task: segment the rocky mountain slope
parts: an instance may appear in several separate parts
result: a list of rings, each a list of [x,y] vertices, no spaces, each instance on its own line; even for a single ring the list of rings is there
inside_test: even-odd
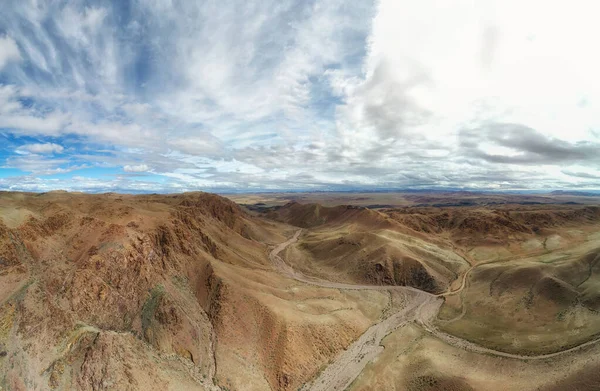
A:
[[[551,354],[592,342],[600,328],[598,289],[599,208],[576,205],[369,209],[352,206],[325,207],[317,204],[291,204],[251,214],[227,199],[207,193],[160,195],[81,194],[58,192],[39,194],[0,192],[0,388],[11,390],[188,390],[296,390],[302,387],[323,388],[329,383],[312,383],[322,378],[333,384],[350,384],[357,389],[376,389],[394,384],[395,389],[498,388],[477,378],[457,378],[441,363],[459,353],[466,366],[484,352],[501,357],[527,357],[532,354]],[[385,352],[375,365],[367,363],[384,349],[369,345],[371,333],[385,346],[407,346],[423,340],[424,350]],[[589,373],[584,349],[576,364],[566,374]],[[447,351],[448,356],[424,359],[426,351]],[[395,368],[384,386],[375,371],[387,372]],[[538,379],[528,390],[550,384]],[[519,365],[525,379],[530,367]],[[368,360],[362,354],[363,345],[369,348]],[[453,348],[440,349],[441,340]],[[278,249],[278,265],[271,254]]]
[[[218,196],[204,193],[135,196],[114,194],[94,195],[53,192],[44,194],[0,193],[0,387],[13,390],[80,389],[85,390],[132,389],[293,389],[306,381],[337,352],[347,346],[375,321],[387,303],[382,293],[361,293],[293,286],[293,282],[277,274],[268,259],[269,247],[285,240],[292,228],[250,216],[232,202]]]

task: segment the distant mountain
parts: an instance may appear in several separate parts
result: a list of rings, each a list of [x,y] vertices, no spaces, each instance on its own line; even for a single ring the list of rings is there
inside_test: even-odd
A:
[[[596,197],[600,196],[600,191],[571,191],[555,190],[557,191],[553,191],[549,194],[556,196],[587,196]]]

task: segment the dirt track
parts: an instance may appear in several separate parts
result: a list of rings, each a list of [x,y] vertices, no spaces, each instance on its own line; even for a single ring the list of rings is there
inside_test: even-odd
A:
[[[276,246],[269,255],[270,260],[281,273],[290,278],[309,284],[327,288],[360,290],[364,289],[389,291],[397,293],[404,297],[404,306],[398,311],[388,316],[370,327],[353,343],[343,352],[337,356],[333,362],[311,382],[303,386],[302,390],[320,391],[325,390],[345,390],[361,372],[365,366],[383,351],[382,340],[387,335],[396,329],[410,322],[415,322],[432,335],[441,340],[455,347],[479,353],[520,360],[537,360],[546,359],[578,350],[590,345],[600,342],[600,338],[589,341],[569,349],[557,352],[535,356],[519,355],[489,349],[471,342],[442,332],[435,328],[432,324],[443,302],[442,296],[460,293],[465,287],[468,274],[473,270],[474,266],[469,269],[463,276],[461,286],[454,291],[436,295],[411,287],[360,285],[337,283],[309,277],[295,270],[284,261],[278,254],[286,248],[297,241],[302,231],[301,228],[287,241]]]
[[[327,390],[345,390],[361,372],[365,366],[382,352],[381,341],[391,332],[409,322],[418,321],[428,324],[435,317],[442,303],[441,299],[432,294],[410,287],[359,285],[336,283],[309,277],[295,271],[292,267],[285,263],[279,255],[286,247],[296,242],[302,230],[299,230],[287,241],[275,247],[270,254],[270,259],[280,272],[288,277],[305,283],[327,288],[360,290],[364,289],[392,291],[402,296],[404,306],[398,311],[373,325],[343,352],[311,383],[304,386],[302,390],[322,391]]]
[[[400,286],[359,285],[355,284],[348,284],[332,282],[307,276],[295,270],[284,261],[278,254],[290,245],[296,242],[302,231],[300,228],[289,241],[287,241],[280,244],[273,249],[268,257],[281,273],[288,277],[304,283],[327,288],[337,289],[358,290],[362,290],[366,289],[373,290],[389,291],[391,290],[408,291],[427,295],[433,297],[437,297],[437,296],[421,290],[412,287]],[[457,293],[458,291],[452,292]]]

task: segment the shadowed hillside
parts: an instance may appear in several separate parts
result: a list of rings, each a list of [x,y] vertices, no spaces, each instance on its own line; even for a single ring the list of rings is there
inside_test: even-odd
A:
[[[220,196],[203,193],[172,195],[93,195],[58,192],[35,194],[2,192],[0,196],[0,387],[11,390],[124,389],[288,390],[309,389],[371,389],[424,390],[447,389],[537,389],[555,384],[591,385],[597,382],[589,368],[595,365],[600,324],[598,207],[578,205],[522,205],[372,209],[360,207],[292,203],[251,213]],[[536,377],[541,367],[526,362],[540,354],[550,371],[547,379]],[[497,367],[515,374],[494,382]],[[475,362],[482,365],[478,371],[468,372]],[[565,377],[581,373],[587,378]]]
[[[399,285],[410,286],[430,292],[438,293],[446,290],[451,282],[457,278],[460,271],[465,269],[469,266],[461,256],[453,252],[452,247],[445,241],[430,237],[394,220],[384,213],[360,207],[347,206],[325,207],[315,204],[305,204],[291,203],[267,213],[268,217],[290,224],[312,229],[302,239],[298,247],[288,250],[287,257],[296,266],[307,273],[333,280],[375,285]],[[306,264],[306,259],[315,260],[310,264]]]
[[[366,294],[335,292],[323,294],[324,289],[302,288],[288,289],[289,281],[273,272],[268,257],[269,245],[285,241],[289,228],[249,216],[231,201],[206,193],[136,196],[115,194],[93,195],[53,192],[44,194],[0,193],[0,327],[0,386],[9,389],[212,389],[218,387],[264,389],[292,389],[310,378],[324,362],[358,336],[378,315],[385,303],[385,296],[376,292]],[[343,318],[335,314],[338,307],[345,308]],[[305,303],[301,308],[296,306],[296,300]]]

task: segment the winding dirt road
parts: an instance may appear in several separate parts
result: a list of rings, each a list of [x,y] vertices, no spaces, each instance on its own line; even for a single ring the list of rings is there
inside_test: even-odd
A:
[[[336,289],[357,290],[365,290],[363,289],[386,291],[394,290],[409,291],[434,297],[440,296],[442,295],[435,295],[412,287],[398,286],[363,285],[339,283],[329,281],[307,276],[295,270],[282,259],[279,255],[279,253],[289,246],[297,241],[303,229],[300,229],[288,240],[276,246],[271,252],[269,256],[270,260],[283,275],[301,282],[321,287]]]
[[[388,316],[370,327],[353,343],[344,351],[339,354],[332,363],[311,382],[304,385],[301,390],[308,391],[343,390],[347,388],[362,371],[366,365],[380,354],[384,350],[380,343],[388,334],[410,322],[416,323],[433,336],[455,347],[478,353],[513,359],[526,360],[542,360],[573,352],[583,348],[600,342],[600,338],[592,340],[571,348],[562,351],[534,356],[520,355],[489,349],[471,342],[440,331],[432,324],[438,313],[443,301],[442,297],[459,293],[465,288],[468,275],[476,266],[471,266],[463,276],[461,286],[457,290],[436,295],[411,287],[395,286],[356,285],[332,282],[307,276],[295,270],[282,259],[279,255],[284,249],[297,241],[302,232],[301,228],[288,240],[276,246],[269,255],[270,260],[278,270],[284,275],[295,280],[320,287],[338,289],[390,291],[402,295],[404,299],[404,307]]]
[[[301,282],[325,288],[359,290],[367,290],[394,291],[403,296],[404,304],[403,308],[370,327],[354,342],[344,351],[340,353],[330,365],[315,379],[310,383],[303,386],[302,390],[320,391],[333,390],[345,390],[361,372],[365,366],[383,351],[381,344],[382,339],[396,329],[412,321],[420,320],[429,323],[436,315],[443,301],[435,295],[411,287],[360,285],[331,282],[307,276],[295,270],[280,257],[279,253],[298,240],[302,230],[298,230],[289,240],[276,246],[270,254],[270,260],[283,275]]]

